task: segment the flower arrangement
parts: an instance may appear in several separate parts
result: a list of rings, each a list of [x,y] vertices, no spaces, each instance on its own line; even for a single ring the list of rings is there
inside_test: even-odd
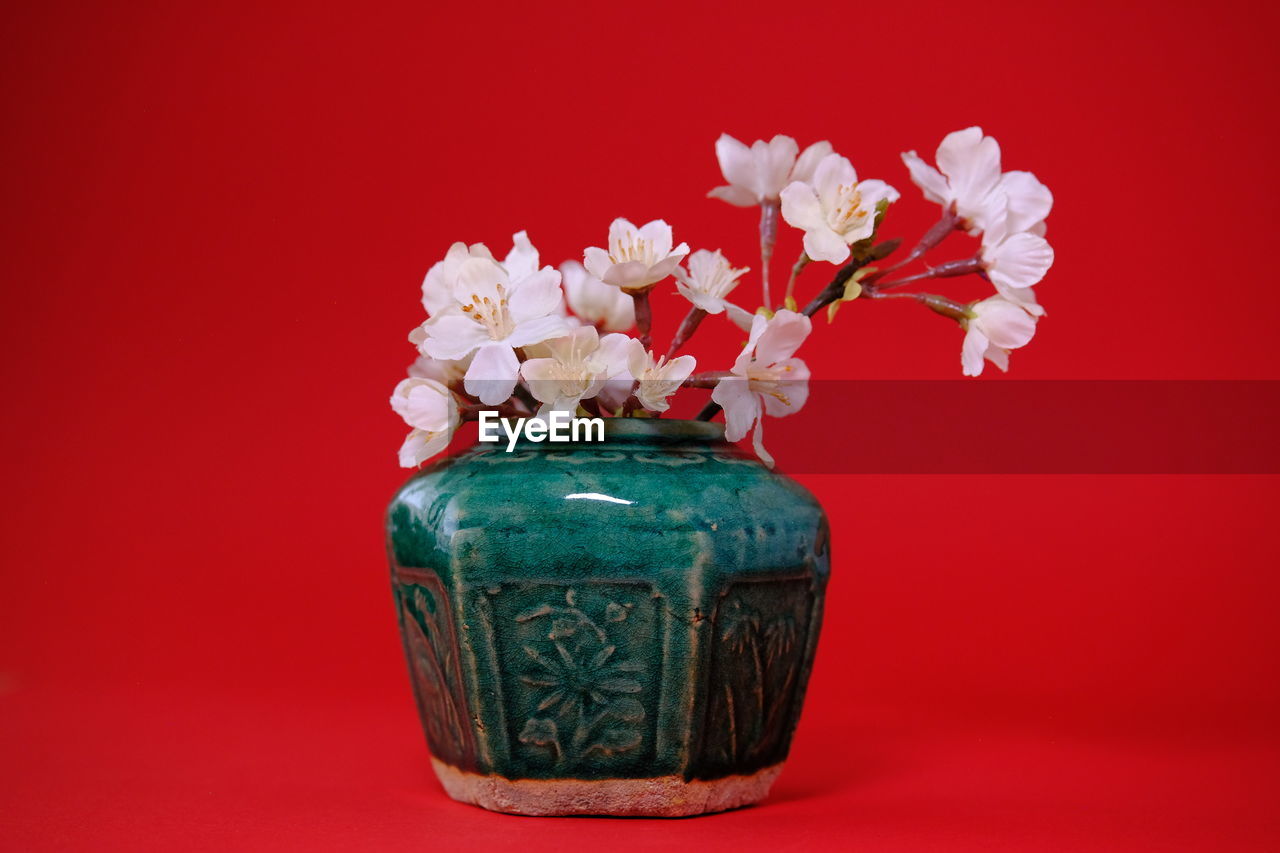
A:
[[[412,468],[444,450],[458,425],[485,410],[545,420],[553,411],[617,417],[660,417],[681,388],[711,388],[711,401],[697,417],[708,420],[723,412],[730,442],[751,434],[757,455],[773,464],[762,442],[763,418],[788,416],[806,403],[809,368],[795,355],[812,330],[811,317],[823,310],[830,323],[842,303],[857,299],[912,299],[954,322],[964,331],[960,362],[965,376],[979,376],[987,360],[1007,371],[1009,352],[1028,344],[1044,311],[1033,292],[1055,259],[1044,234],[1053,195],[1030,171],[1002,171],[1000,146],[976,126],[946,135],[936,151],[936,169],[912,151],[901,154],[913,183],[942,210],[940,219],[902,257],[881,267],[901,246],[901,239],[877,240],[880,229],[899,192],[883,180],[859,180],[853,165],[823,140],[801,151],[793,138],[781,135],[748,146],[725,134],[714,147],[726,183],[707,194],[736,206],[760,208],[760,304],[753,312],[729,299],[750,269],[735,267],[721,252],[675,244],[672,227],[660,219],[638,227],[622,217],[611,223],[606,246],[585,248],[582,261],[541,267],[539,253],[522,230],[501,262],[482,244],[455,243],[423,279],[422,300],[428,318],[408,335],[420,354],[391,396],[392,409],[412,428],[399,452],[400,464]],[[729,369],[696,373],[695,357],[677,354],[708,315],[722,315],[749,335]],[[665,352],[652,348],[650,292],[670,280],[691,306]],[[940,294],[896,290],[918,281],[974,274],[993,285],[994,295],[965,305]],[[772,297],[769,273],[780,220],[803,231],[803,252],[793,265],[780,301]],[[979,240],[975,255],[895,276],[959,230]],[[796,297],[797,280],[813,262],[832,264],[837,272],[802,309]]]

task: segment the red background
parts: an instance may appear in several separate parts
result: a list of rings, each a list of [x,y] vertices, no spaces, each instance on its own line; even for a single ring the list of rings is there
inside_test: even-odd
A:
[[[404,476],[393,455],[405,429],[385,403],[412,352],[403,335],[420,319],[419,280],[452,240],[486,241],[500,253],[523,227],[553,264],[602,241],[611,217],[667,218],[680,238],[756,266],[753,214],[703,197],[720,179],[711,148],[717,135],[829,138],[867,176],[884,177],[904,192],[883,233],[916,237],[937,212],[910,187],[898,151],[931,152],[945,132],[979,122],[1004,145],[1006,168],[1032,168],[1057,195],[1049,232],[1059,260],[1040,290],[1050,316],[1012,365],[1017,378],[1280,378],[1274,255],[1277,13],[1271,6],[1224,0],[1213,3],[613,4],[603,5],[10,4],[3,13],[4,412],[5,485],[0,525],[0,845],[16,849],[453,848],[517,843],[530,850],[671,843],[719,847],[906,849],[1274,849],[1278,842],[1276,478],[1241,476],[805,476],[836,522],[828,622],[792,761],[766,806],[690,821],[533,820],[494,815],[448,801],[430,774],[396,638],[382,550],[381,509]],[[851,304],[802,351],[820,376],[959,378],[959,331],[914,304]],[[676,301],[659,299],[659,340],[676,324]],[[854,416],[813,426],[861,436]],[[775,277],[798,250],[787,233]]]

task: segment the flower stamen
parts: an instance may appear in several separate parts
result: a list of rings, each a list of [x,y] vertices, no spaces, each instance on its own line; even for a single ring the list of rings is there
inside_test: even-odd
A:
[[[514,329],[514,323],[511,317],[505,289],[502,284],[496,284],[496,290],[498,298],[496,303],[488,297],[473,293],[471,297],[472,302],[461,306],[463,313],[485,328],[491,339],[496,341],[505,339]]]

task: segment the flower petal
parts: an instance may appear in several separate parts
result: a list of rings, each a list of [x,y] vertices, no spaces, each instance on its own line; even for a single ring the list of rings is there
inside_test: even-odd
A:
[[[750,331],[753,321],[755,315],[735,304],[725,301],[724,307],[727,316],[733,324],[743,331]]]
[[[560,384],[557,373],[558,360],[554,358],[533,358],[525,361],[520,367],[520,373],[534,398],[543,403],[551,403],[557,398]]]
[[[840,186],[854,186],[857,182],[857,173],[848,159],[838,154],[833,153],[822,159],[815,170],[813,185],[824,211],[835,208]]]
[[[518,323],[513,331],[506,337],[502,343],[509,347],[524,347],[551,339],[563,336],[569,331],[570,327],[565,318],[557,314],[534,318]]]
[[[799,148],[794,138],[784,135],[775,135],[767,144],[758,142],[753,147],[753,153],[757,159],[757,176],[759,193],[765,200],[776,200],[781,190],[787,185],[789,176],[796,161]]]
[[[560,307],[563,293],[560,286],[561,278],[560,272],[548,266],[528,276],[514,288],[509,300],[509,307],[512,319],[517,324],[554,313]]]
[[[810,182],[820,161],[833,152],[833,148],[830,142],[824,140],[812,144],[800,153],[790,174],[791,181]]]
[[[632,341],[639,342],[629,336],[618,333],[612,333],[601,337],[596,354],[605,366],[602,372],[605,377],[612,378],[627,369]]]
[[[412,427],[432,432],[446,431],[457,417],[452,395],[442,383],[431,379],[407,378],[397,385],[391,398],[391,407]]]
[[[779,369],[783,376],[777,383],[777,395],[769,394],[761,395],[765,412],[772,417],[783,417],[794,413],[804,406],[808,399],[810,371],[804,361],[792,358],[775,364],[775,369]]]
[[[858,183],[857,188],[862,198],[862,206],[872,211],[881,201],[896,202],[900,197],[900,193],[893,187],[880,179],[867,179]]]
[[[520,364],[511,346],[498,343],[491,343],[480,348],[476,353],[475,357],[464,378],[464,386],[467,393],[477,397],[487,405],[497,405],[509,398],[514,390],[519,374]]]
[[[1048,187],[1039,181],[1034,174],[1024,171],[1011,171],[1003,174],[999,183],[999,188],[1007,198],[1008,212],[1007,228],[1011,234],[1028,230],[1045,219],[1052,209],[1053,197]]]
[[[619,217],[611,222],[609,232],[609,247],[611,251],[617,243],[628,243],[632,241],[638,232],[637,227],[624,217]]]
[[[971,322],[964,338],[961,357],[963,374],[967,376],[980,376],[984,366],[984,358],[989,342],[985,335]]]
[[[970,327],[977,326],[981,332],[993,345],[1007,350],[1019,348],[1028,344],[1034,335],[1036,327],[1035,319],[1018,305],[999,296],[986,299],[974,305],[973,310],[976,316],[970,320]]]
[[[696,307],[710,314],[717,314],[723,312],[726,304],[724,300],[693,289],[683,282],[677,282],[676,286],[679,293]]]
[[[638,236],[652,247],[654,258],[662,259],[672,252],[673,232],[671,226],[661,219],[648,222],[638,230]],[[688,251],[686,246],[685,253]]]
[[[766,466],[771,469],[774,467],[775,461],[773,457],[768,453],[763,444],[763,420],[759,420],[756,425],[753,437],[753,447],[757,455]]]
[[[420,350],[425,354],[434,358],[452,360],[464,358],[490,339],[484,327],[462,314],[455,313],[438,315],[430,321],[427,338],[420,344]]]
[[[525,230],[512,235],[513,247],[504,260],[503,264],[511,281],[515,283],[537,272],[539,265],[539,253],[531,243]]]
[[[457,277],[454,287],[454,298],[462,305],[470,304],[480,298],[487,298],[495,302],[502,298],[498,292],[498,287],[507,288],[510,280],[503,268],[494,261],[481,258],[471,258],[461,263],[458,269]]]
[[[612,265],[608,252],[600,247],[591,247],[584,250],[584,267],[591,276],[602,280],[605,274]]]
[[[984,250],[983,257],[988,265],[988,275],[997,286],[1016,288],[1030,287],[1040,282],[1054,262],[1054,253],[1048,242],[1042,237],[1026,232],[1012,235],[992,251]]]
[[[743,143],[728,134],[721,134],[715,145],[716,155],[724,178],[732,185],[751,191],[754,196],[755,186],[755,165],[750,149]],[[757,203],[761,200],[756,197],[753,203]]]
[[[830,228],[823,227],[806,231],[803,243],[806,254],[813,260],[824,261],[837,264],[842,264],[848,259],[851,253],[849,247],[843,238]]]
[[[1005,299],[1017,305],[1029,314],[1037,318],[1045,316],[1046,312],[1043,306],[1039,304],[1033,287],[1019,288],[1002,287],[997,284],[997,291]]]
[[[981,127],[971,127],[947,135],[937,149],[936,161],[941,172],[947,176],[952,196],[956,200],[958,214],[966,220],[980,215],[983,202],[988,194],[996,188],[1001,176],[1001,159],[999,146],[994,138],[984,136]]]
[[[625,289],[640,289],[655,282],[650,275],[650,267],[642,261],[635,260],[619,264],[613,264],[599,277],[604,283]]]
[[[911,179],[922,191],[927,200],[944,205],[950,203],[950,189],[946,178],[934,168],[928,164],[913,151],[902,153],[901,157],[909,172]]]
[[[757,340],[755,348],[755,360],[763,365],[771,365],[791,358],[810,333],[812,329],[812,322],[808,316],[786,309],[781,309],[769,321]]]
[[[429,458],[443,451],[449,443],[450,437],[449,432],[432,433],[414,429],[407,436],[399,451],[398,458],[401,467],[410,468],[416,467]]]
[[[683,258],[685,254],[674,253],[649,268],[647,277],[652,284],[658,282],[668,277],[677,269],[680,262]],[[676,249],[683,249],[687,253],[688,246],[684,244]]]
[[[740,186],[731,184],[717,187],[708,192],[708,197],[718,198],[732,205],[743,207],[751,207],[761,203],[752,191]]]
[[[676,357],[662,366],[661,375],[663,379],[674,382],[682,382],[690,376],[696,367],[696,358],[690,355]]]
[[[748,382],[744,378],[730,377],[718,382],[711,395],[712,400],[724,409],[726,423],[725,434],[728,441],[735,442],[743,438],[760,417],[760,402],[757,394],[750,390]]]
[[[793,227],[806,230],[827,226],[818,197],[814,189],[807,184],[797,181],[786,187],[781,194],[781,213],[784,220]]]

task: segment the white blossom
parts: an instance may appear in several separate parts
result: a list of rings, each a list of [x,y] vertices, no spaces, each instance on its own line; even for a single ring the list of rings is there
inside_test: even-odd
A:
[[[580,401],[596,396],[607,381],[625,369],[630,342],[635,339],[616,333],[600,337],[594,326],[582,326],[571,330],[566,336],[546,341],[541,347],[550,353],[548,357],[527,359],[521,367],[521,373],[534,397],[543,404],[538,413],[540,417],[554,411],[575,412]]]
[[[606,284],[618,287],[628,292],[645,290],[668,277],[689,252],[688,244],[683,243],[673,248],[673,236],[671,227],[661,220],[654,220],[639,228],[624,218],[618,218],[611,223],[607,250],[596,247],[587,248],[584,253],[584,266],[589,273]]]
[[[874,234],[877,205],[882,201],[893,202],[900,196],[894,188],[880,180],[866,180],[859,182],[852,164],[839,154],[830,154],[823,158],[816,169],[811,183],[795,182],[786,187],[781,193],[781,213],[787,223],[804,231],[804,250],[811,259],[842,264],[850,255],[850,245]]]
[[[472,258],[494,260],[490,250],[482,243],[467,245],[461,242],[452,244],[444,259],[431,267],[423,281],[423,304],[430,317],[453,306],[453,293],[462,264]],[[525,230],[512,235],[513,246],[502,264],[512,282],[517,283],[537,272],[539,255],[537,250],[531,243]]]
[[[768,142],[757,140],[749,147],[728,134],[722,134],[716,144],[716,152],[722,173],[728,184],[712,189],[707,196],[721,199],[733,205],[745,207],[764,204],[776,204],[783,189],[794,181],[810,182],[819,162],[834,150],[828,141],[815,142],[800,153],[796,141],[791,137],[777,134]]]
[[[639,340],[630,339],[627,370],[637,383],[635,395],[643,407],[648,411],[663,412],[669,408],[668,398],[677,391],[696,367],[696,359],[688,355],[676,357],[668,362],[664,356],[655,359],[653,353],[645,348]]]
[[[607,332],[624,332],[635,326],[634,311],[634,299],[620,288],[607,285],[589,273],[580,262],[571,260],[560,264],[560,269],[568,308],[579,318]]]
[[[694,305],[710,314],[718,314],[733,306],[725,298],[737,285],[741,276],[748,272],[750,268],[734,268],[718,249],[714,252],[703,249],[692,253],[687,260],[688,271],[679,266],[674,271],[678,291]]]
[[[1007,371],[1009,351],[1026,345],[1034,336],[1036,321],[1023,307],[1000,296],[996,295],[973,304],[969,309],[971,316],[963,323],[966,333],[962,347],[962,365],[964,376],[980,376],[983,370],[985,359],[990,361],[1003,371]]]
[[[391,408],[412,428],[399,451],[399,462],[402,467],[415,467],[445,449],[459,422],[459,416],[453,396],[443,384],[435,380],[411,377],[403,380],[397,385],[390,399]]]
[[[1052,194],[1032,173],[1021,171],[1001,172],[1001,150],[994,137],[985,136],[979,126],[947,134],[937,149],[936,156],[937,168],[930,166],[913,151],[903,153],[902,158],[914,183],[922,190],[926,198],[945,207],[953,205],[965,228],[975,234],[987,227],[991,204],[1009,210],[1010,232],[1040,231],[1052,205]],[[995,197],[998,192],[1003,194],[1005,201]]]
[[[444,259],[433,265],[426,274],[422,286],[422,302],[429,316],[434,316],[453,305],[453,288],[456,283],[458,272],[464,262],[472,258],[479,258],[493,260],[493,256],[483,242],[470,245],[460,242],[454,242],[450,247]]]
[[[988,205],[988,216],[979,254],[986,274],[1001,295],[1010,301],[1018,304],[1037,317],[1043,314],[1043,309],[1036,301],[1031,288],[1042,280],[1054,261],[1053,249],[1044,237],[1029,231],[1016,231],[1009,228],[1010,221],[1017,222],[1002,193],[998,191]]]
[[[737,442],[754,429],[753,446],[762,460],[772,467],[773,460],[763,446],[762,415],[782,417],[799,410],[807,400],[809,371],[805,363],[793,355],[812,330],[810,317],[785,309],[768,318],[758,314],[754,318],[748,343],[733,365],[730,376],[718,381],[711,398],[724,409],[727,439]]]
[[[501,264],[481,258],[472,258],[461,263],[454,289],[454,304],[425,322],[422,327],[425,334],[419,350],[433,358],[459,360],[474,355],[464,377],[464,389],[488,405],[501,403],[511,395],[518,379],[520,365],[515,349],[562,336],[569,329],[565,319],[558,312],[561,302],[560,273],[549,266],[514,282]]]

